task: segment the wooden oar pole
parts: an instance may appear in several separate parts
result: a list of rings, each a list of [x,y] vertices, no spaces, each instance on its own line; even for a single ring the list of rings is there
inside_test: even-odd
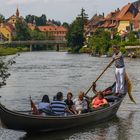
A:
[[[85,93],[85,95],[89,92],[93,85],[94,82],[95,84],[104,73],[112,64],[114,61],[113,59],[106,67],[103,71],[96,79],[89,88]]]

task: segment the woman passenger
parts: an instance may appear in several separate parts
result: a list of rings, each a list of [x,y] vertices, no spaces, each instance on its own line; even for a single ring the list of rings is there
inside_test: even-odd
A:
[[[98,108],[108,104],[107,100],[105,99],[103,93],[102,92],[98,92],[97,94],[97,98],[96,96],[92,101],[92,107],[97,109]]]
[[[50,101],[48,95],[44,95],[41,102],[38,104],[38,108],[40,113],[47,111],[50,111]]]
[[[74,99],[74,102],[75,108],[78,114],[84,113],[88,112],[88,104],[86,100],[84,98],[84,92],[80,91],[78,95],[78,98]]]

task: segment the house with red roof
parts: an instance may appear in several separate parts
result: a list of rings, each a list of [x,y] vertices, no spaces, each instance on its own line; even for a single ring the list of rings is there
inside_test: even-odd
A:
[[[13,36],[15,35],[15,30],[12,24],[6,23],[1,23],[0,26],[0,40],[3,41],[11,41]]]
[[[138,9],[133,5],[135,4],[129,3],[123,7],[120,11],[120,12],[117,17],[116,17],[119,22],[119,24],[117,28],[117,29],[120,34],[121,35],[126,32],[131,31],[129,30],[134,30],[133,23],[133,22],[135,18],[139,12]]]
[[[49,39],[60,40],[66,40],[66,35],[68,31],[65,27],[61,26],[51,25],[47,25],[49,26],[39,26],[37,27],[39,31],[46,33],[47,36],[51,38]]]
[[[136,6],[132,3],[128,3],[128,4],[124,6],[120,9],[119,8],[116,10],[107,14],[107,16],[103,18],[101,18],[98,20],[98,24],[93,24],[95,23],[93,19],[95,19],[92,17],[89,21],[86,26],[87,29],[86,30],[87,33],[86,34],[89,32],[94,31],[99,28],[108,29],[106,30],[112,31],[113,29],[117,29],[117,30],[120,35],[124,35],[125,34],[131,30],[136,30],[140,29],[140,14],[138,8],[136,8]]]
[[[88,19],[88,21],[84,26],[85,35],[88,36],[92,35],[93,33],[93,31],[94,33],[98,26],[99,26],[103,23],[101,22],[104,22],[104,12],[103,15],[98,14],[100,15],[95,14],[89,21]]]
[[[135,31],[139,31],[140,29],[140,10],[137,15],[136,15],[134,19],[133,17],[133,26]]]

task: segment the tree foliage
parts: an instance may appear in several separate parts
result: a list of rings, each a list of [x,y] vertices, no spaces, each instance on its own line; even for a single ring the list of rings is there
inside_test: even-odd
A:
[[[48,38],[47,34],[44,33],[37,30],[32,30],[34,31],[30,30],[30,33],[29,31],[31,39],[34,40],[44,40],[48,39]]]
[[[17,40],[24,40],[22,41],[26,40],[30,40],[31,39],[29,31],[27,24],[22,22],[23,21],[17,21],[17,23],[15,25],[16,35],[14,39]]]
[[[0,15],[0,23],[3,23],[5,21],[5,17],[1,14]]]
[[[128,38],[129,42],[136,42],[136,37],[137,33],[133,31],[128,34]]]
[[[94,53],[100,54],[100,55],[104,54],[108,51],[110,46],[111,46],[110,39],[111,41],[110,36],[110,32],[106,31],[105,31],[102,29],[97,29],[94,34],[93,34],[89,40],[88,44],[89,42],[89,47],[91,47]]]
[[[20,54],[16,55],[16,56],[12,58],[7,61],[3,61],[5,60],[4,57],[0,57],[0,87],[4,86],[5,84],[6,86],[6,81],[7,79],[10,75],[9,71],[7,70],[9,70],[9,66],[14,64],[15,63],[16,63],[14,59],[19,55]]]
[[[85,10],[83,8],[81,11],[81,14],[79,15],[78,16],[72,23],[69,28],[69,30],[67,36],[68,46],[71,48],[73,53],[78,53],[79,51],[82,47],[84,43],[85,38],[84,37],[84,25],[87,18],[87,14],[85,14]]]
[[[67,22],[65,22],[61,25],[64,27],[68,29],[69,29],[69,25],[70,26]]]
[[[25,17],[25,21],[28,23],[31,23],[36,25],[37,26],[41,26],[46,25],[47,19],[46,15],[44,14],[43,13],[40,17],[33,15],[28,15]]]

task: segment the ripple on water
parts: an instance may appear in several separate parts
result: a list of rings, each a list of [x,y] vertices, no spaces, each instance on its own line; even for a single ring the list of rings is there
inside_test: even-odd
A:
[[[7,81],[7,85],[0,89],[1,102],[11,109],[23,110],[27,110],[30,108],[29,97],[31,95],[34,102],[38,103],[41,99],[44,94],[48,94],[51,100],[58,91],[62,91],[65,97],[68,90],[72,91],[75,97],[80,89],[81,90],[86,91],[92,83],[104,69],[108,63],[110,58],[98,58],[92,57],[88,55],[76,55],[68,54],[64,52],[31,52],[29,53],[24,53],[15,59],[17,63],[10,68],[11,76]],[[20,140],[18,139],[27,140],[59,140],[63,139],[68,140],[125,140],[132,140],[139,139],[140,135],[140,106],[139,102],[140,96],[139,92],[140,74],[139,70],[140,68],[140,63],[139,59],[125,59],[127,72],[133,84],[132,94],[137,103],[136,105],[131,102],[127,95],[123,102],[117,114],[117,118],[112,120],[95,126],[93,125],[83,126],[79,128],[74,128],[64,132],[63,131],[50,133],[31,135],[27,135],[26,133],[2,129],[0,124],[0,140]],[[101,90],[108,86],[113,82],[115,78],[114,73],[114,66],[112,65],[104,74],[97,83],[97,90]],[[91,91],[88,95],[92,95]]]

